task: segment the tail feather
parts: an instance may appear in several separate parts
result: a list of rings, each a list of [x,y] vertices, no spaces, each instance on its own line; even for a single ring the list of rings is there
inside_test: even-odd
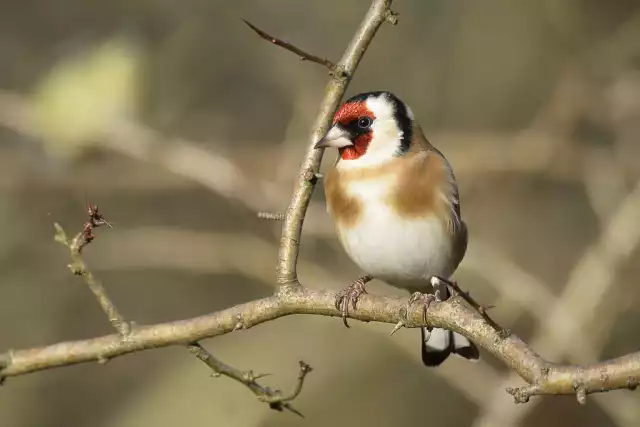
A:
[[[448,357],[452,353],[470,360],[475,360],[479,359],[479,352],[477,347],[462,335],[440,328],[421,328],[421,336],[422,358],[423,362],[426,366],[433,367],[437,366],[444,362]]]
[[[479,351],[476,345],[460,334],[447,330],[439,328],[429,328],[425,327],[421,329],[421,346],[423,363],[427,366],[434,367],[439,365],[447,359],[451,353],[472,361],[477,361],[479,358]],[[439,292],[441,300],[446,300],[451,296],[445,280],[436,280],[431,282],[435,291]]]
[[[422,334],[421,345],[422,361],[426,366],[433,367],[440,365],[451,354],[453,341],[450,331],[437,328],[431,330],[427,328],[421,328],[421,336]]]
[[[453,354],[457,355],[469,360],[476,361],[478,360],[480,356],[479,351],[476,345],[471,342],[465,337],[457,333],[452,333],[454,345],[453,346]]]

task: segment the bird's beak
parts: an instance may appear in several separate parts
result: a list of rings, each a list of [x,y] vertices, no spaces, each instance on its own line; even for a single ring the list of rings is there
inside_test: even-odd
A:
[[[325,136],[316,143],[314,147],[315,149],[332,147],[335,148],[342,148],[348,146],[354,145],[351,139],[350,133],[339,125],[334,125],[328,132]]]

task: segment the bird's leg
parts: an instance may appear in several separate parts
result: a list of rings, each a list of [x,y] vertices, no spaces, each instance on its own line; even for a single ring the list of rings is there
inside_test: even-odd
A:
[[[488,315],[488,310],[494,306],[486,306],[479,303],[471,297],[470,292],[463,291],[458,285],[456,281],[444,279],[436,276],[433,276],[431,280],[432,284],[435,288],[434,282],[439,282],[444,284],[451,289],[450,293],[454,296],[459,296],[470,305],[479,312],[484,319],[499,333],[501,337],[506,338],[510,333],[510,331],[501,327]],[[447,290],[447,296],[449,293]]]
[[[411,296],[408,302],[407,307],[407,313],[411,306],[418,301],[422,301],[422,305],[423,321],[426,325],[427,321],[427,311],[433,301],[442,301],[442,294],[438,286],[435,285],[432,278],[431,282],[434,289],[434,293],[428,293],[414,292]],[[445,292],[445,300],[447,295]]]
[[[358,299],[363,293],[367,293],[365,286],[369,281],[373,280],[373,277],[369,275],[365,275],[360,277],[343,290],[336,295],[335,306],[342,314],[343,323],[348,328],[347,318],[350,302],[354,310],[356,309]]]

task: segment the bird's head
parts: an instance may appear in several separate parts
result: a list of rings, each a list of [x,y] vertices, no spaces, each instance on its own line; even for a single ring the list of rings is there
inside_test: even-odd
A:
[[[411,143],[413,115],[409,107],[394,95],[388,92],[369,92],[353,96],[341,105],[336,112],[333,119],[332,126],[324,137],[316,144],[314,148],[338,148],[341,166],[373,166],[381,164],[408,151]]]

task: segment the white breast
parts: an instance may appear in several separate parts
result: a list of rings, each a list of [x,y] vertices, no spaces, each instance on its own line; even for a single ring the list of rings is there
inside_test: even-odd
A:
[[[363,210],[362,215],[355,227],[347,229],[339,226],[337,231],[341,242],[348,255],[363,271],[391,284],[400,285],[404,282],[412,283],[426,281],[425,286],[428,286],[428,280],[431,276],[436,275],[447,278],[453,273],[452,262],[452,241],[445,228],[444,224],[434,216],[424,218],[402,219],[384,203],[390,187],[388,182],[367,180],[363,182],[351,182],[347,188],[349,194],[362,201]]]

